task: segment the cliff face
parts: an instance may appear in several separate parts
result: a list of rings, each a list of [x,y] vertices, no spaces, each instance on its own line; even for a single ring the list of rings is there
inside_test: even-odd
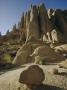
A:
[[[67,40],[66,34],[67,36],[67,10],[62,10],[56,9],[58,10],[49,9],[47,12],[45,5],[43,4],[37,7],[38,6],[32,6],[31,8],[26,14],[24,20],[25,18],[25,23],[24,21],[25,26],[24,31],[26,32],[24,32],[26,40],[27,41],[31,39],[32,37],[36,39],[40,39],[43,40],[43,35],[44,37],[44,41],[46,42],[50,42],[48,43],[53,42],[51,43],[57,42],[64,43],[62,42],[66,43],[67,42],[66,38]],[[23,33],[23,28],[22,31]]]

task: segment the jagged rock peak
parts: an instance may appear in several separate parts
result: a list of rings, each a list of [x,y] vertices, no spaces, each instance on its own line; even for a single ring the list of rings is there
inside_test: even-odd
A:
[[[38,17],[38,11],[37,6],[34,5],[34,7],[33,5],[30,11],[30,21],[28,23],[27,31],[27,35],[26,39],[27,37],[26,41],[30,40],[28,39],[33,37],[35,37],[33,38],[39,39],[39,30]]]
[[[42,36],[42,35],[46,33],[47,31],[47,12],[46,8],[44,4],[41,4],[38,9],[39,9],[39,19],[41,32],[41,38]]]
[[[32,21],[32,19],[35,20],[37,20],[38,14],[37,6],[35,5],[33,6],[32,6],[30,14],[30,21]]]

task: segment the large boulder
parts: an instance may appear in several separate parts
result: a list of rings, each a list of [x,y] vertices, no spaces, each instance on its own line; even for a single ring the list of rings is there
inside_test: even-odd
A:
[[[36,48],[42,45],[44,45],[44,42],[40,40],[34,39],[36,38],[31,38],[31,39],[26,42],[26,43],[22,45],[20,49],[18,50],[16,55],[12,63],[18,65],[20,65],[33,62],[33,60],[31,56],[30,56],[34,50]]]
[[[29,43],[25,43],[18,51],[15,58],[14,57],[13,64],[20,65],[26,63],[28,63],[28,59],[31,58],[29,56],[32,52],[31,44]]]
[[[33,57],[33,58],[37,56],[44,57],[46,63],[47,62],[58,62],[66,59],[60,54],[53,52],[55,51],[48,46],[46,45],[43,46],[40,46],[35,49],[31,56]]]
[[[27,69],[22,72],[21,72],[19,80],[20,83],[23,83],[29,85],[40,85],[43,81],[45,78],[45,76],[42,69],[38,66],[37,65],[33,65],[31,66]]]

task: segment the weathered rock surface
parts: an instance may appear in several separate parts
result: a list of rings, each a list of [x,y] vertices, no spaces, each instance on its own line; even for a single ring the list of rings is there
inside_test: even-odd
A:
[[[62,10],[56,10],[55,14],[56,18],[56,24],[61,32],[65,34],[67,34],[67,24],[63,16],[64,14]],[[65,15],[65,17],[66,17],[66,16]],[[57,24],[57,22],[58,22],[58,23]]]
[[[34,6],[31,8],[30,17],[30,21],[27,28],[27,35],[26,42],[29,38],[34,37],[37,39],[39,38],[39,32],[40,34],[39,30],[38,17],[38,11],[36,6]]]
[[[17,25],[14,25],[12,31],[9,32],[9,29],[6,34],[7,35],[1,36],[1,33],[0,35],[0,67],[2,64],[3,69],[7,68],[7,69],[11,67],[12,68],[15,66],[11,64],[12,63],[16,65],[20,65],[24,64],[26,65],[32,62],[36,63],[37,64],[41,64],[42,69],[36,65],[31,66],[28,68],[29,67],[17,69],[12,71],[9,71],[5,73],[4,71],[0,73],[4,75],[0,75],[0,90],[28,90],[28,87],[25,86],[24,83],[29,84],[38,84],[31,90],[55,90],[56,87],[59,87],[67,90],[67,60],[64,59],[67,59],[67,10],[58,10],[60,9],[55,10],[51,9],[47,12],[46,8],[44,4],[43,4],[38,7],[33,5],[29,11],[22,15],[20,22],[18,23],[18,27],[15,26]],[[44,89],[43,87],[41,88],[39,84],[43,84],[42,83],[43,79],[44,81],[43,83],[45,84],[44,87],[45,87],[47,83],[47,85],[55,86],[54,88],[50,89]],[[57,64],[55,63],[59,62],[59,67],[54,66],[50,65],[47,65],[48,64]],[[7,61],[8,63],[11,58],[11,60],[9,64],[5,64],[6,62]],[[56,73],[58,72],[60,73],[56,75],[53,73]],[[44,77],[43,72],[44,71],[45,75]],[[58,88],[58,90],[61,90],[61,89]],[[60,63],[60,61],[64,61],[62,62]],[[63,68],[58,68],[61,67]],[[20,81],[21,83],[18,82]],[[20,47],[21,45],[21,49]],[[14,57],[14,61],[13,59]],[[5,61],[3,60],[7,60]],[[45,65],[43,64],[47,64]],[[44,79],[45,76],[45,80]],[[54,49],[51,49],[52,48]],[[55,69],[56,68],[58,69]],[[43,68],[43,71],[42,70]]]
[[[66,59],[60,54],[53,52],[55,51],[48,46],[46,45],[43,46],[37,47],[34,51],[31,56],[33,57],[38,56],[44,57],[45,62],[58,62]]]
[[[41,33],[44,34],[47,32],[47,12],[46,8],[44,4],[43,4],[39,6],[39,15],[40,23]]]
[[[28,62],[29,55],[30,55],[32,51],[31,46],[31,44],[29,42],[28,44],[24,44],[18,51],[15,58],[14,57],[13,64],[20,65]]]
[[[37,47],[45,44],[40,40],[33,39],[33,40],[26,43],[22,45],[22,47],[18,50],[16,55],[12,63],[17,65],[21,65],[27,63],[31,63],[32,61],[32,59],[30,55],[31,55],[35,48],[37,48]]]
[[[38,66],[37,65],[33,65],[31,66],[26,70],[25,70],[22,72],[21,72],[19,80],[20,83],[23,83],[29,85],[38,85],[42,84],[42,83],[45,78],[45,76],[42,69]]]

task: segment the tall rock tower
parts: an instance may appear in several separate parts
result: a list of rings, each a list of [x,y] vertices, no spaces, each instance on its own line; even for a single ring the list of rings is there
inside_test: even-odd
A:
[[[31,8],[30,15],[30,21],[27,23],[29,23],[26,28],[27,28],[27,34],[26,41],[27,41],[33,37],[33,38],[38,39],[39,39],[39,30],[38,17],[38,11],[36,6],[32,6]]]

